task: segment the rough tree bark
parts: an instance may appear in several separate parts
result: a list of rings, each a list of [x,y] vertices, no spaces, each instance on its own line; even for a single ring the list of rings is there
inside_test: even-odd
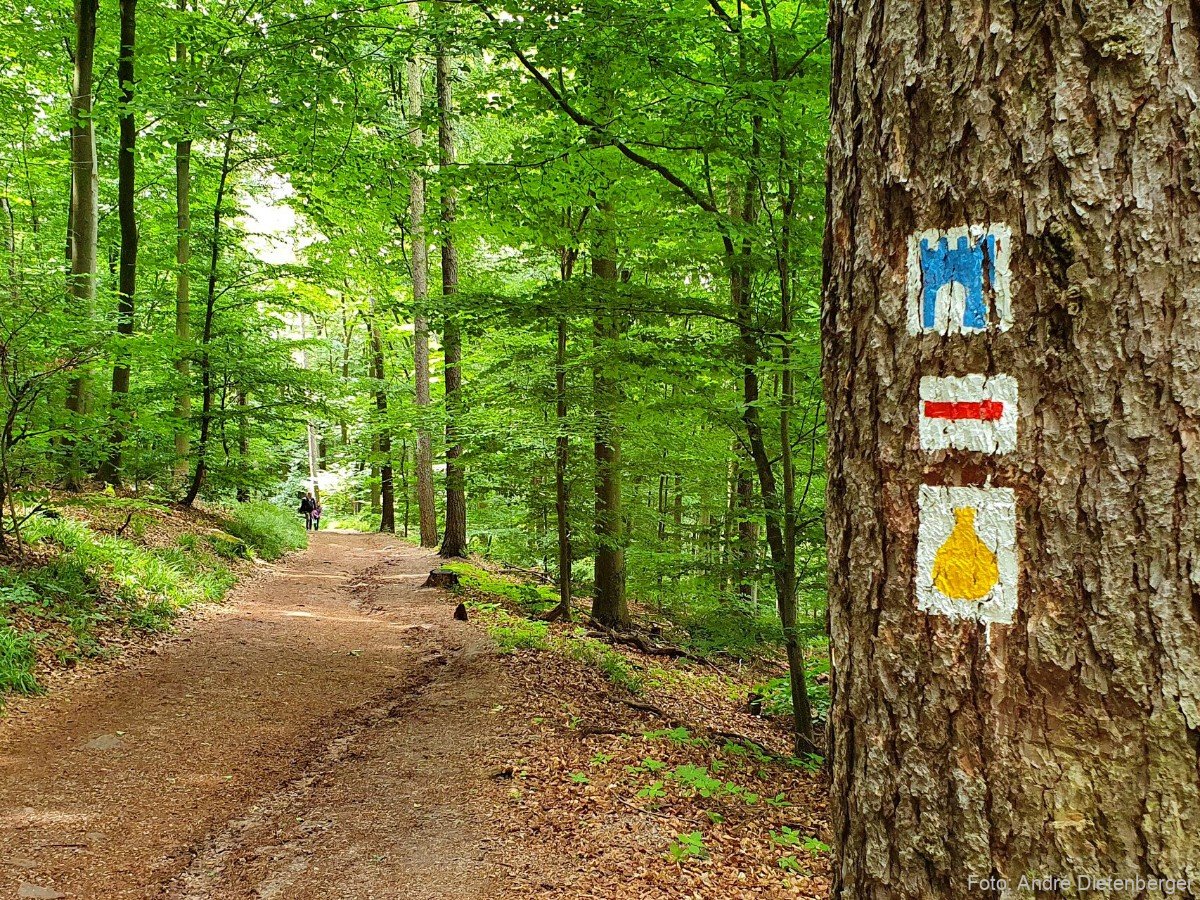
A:
[[[71,134],[71,193],[68,232],[70,267],[68,293],[75,315],[90,317],[95,305],[98,226],[98,169],[93,115],[93,76],[98,0],[74,0],[75,33],[73,78],[70,108]],[[65,407],[69,412],[78,415],[86,412],[88,387],[86,373],[81,371],[69,384]],[[80,465],[75,448],[70,446],[65,482],[70,489],[77,488],[81,479]]]
[[[451,308],[452,298],[458,291],[459,265],[453,230],[457,215],[457,195],[452,183],[443,179],[441,187],[441,223],[440,250],[444,324],[443,328],[446,464],[445,493],[446,498],[445,525],[439,552],[445,558],[465,557],[467,548],[467,532],[464,475],[461,460],[463,450],[458,434],[461,403],[462,372],[461,365],[461,331],[456,311]],[[444,175],[456,162],[453,125],[453,104],[451,64],[443,43],[439,40],[436,62],[436,83],[439,129],[439,172]]]
[[[836,851],[834,898],[1092,897],[1077,882],[1021,891],[1020,878],[1087,874],[1193,880],[1174,896],[1200,897],[1200,378],[1196,372],[1200,349],[1200,160],[1197,156],[1200,8],[1184,2],[945,4],[919,0],[833,0],[833,66],[824,341],[829,430],[828,512],[830,618],[834,672],[832,806]],[[927,615],[915,603],[919,484],[978,485],[988,481],[1016,493],[1017,609],[1011,626]],[[998,223],[1011,227],[1012,328],[979,335],[909,335],[906,325],[907,238],[926,229]],[[920,452],[916,420],[921,376],[1007,373],[1020,381],[1017,450],[1001,457],[956,451]],[[1007,893],[995,882],[972,887],[969,878],[1007,878]],[[1164,891],[1134,890],[1125,896],[1163,896]]]
[[[118,211],[121,238],[120,247],[117,325],[118,343],[111,384],[111,413],[112,419],[109,454],[99,469],[99,479],[114,486],[120,483],[123,464],[124,420],[129,413],[125,401],[130,388],[130,367],[127,349],[119,339],[133,336],[139,232],[135,207],[136,185],[136,163],[135,150],[137,129],[133,111],[135,68],[136,0],[120,0],[120,51],[117,69],[117,79],[121,89],[121,106],[119,118]]]
[[[422,168],[417,166],[410,178],[409,227],[411,238],[412,281],[414,308],[414,344],[415,400],[423,418],[431,404],[429,342],[429,331],[426,309],[428,301],[428,252],[425,228],[425,180]],[[423,420],[418,426],[415,457],[420,541],[421,547],[434,547],[438,544],[436,502],[433,475],[432,439],[428,426]],[[415,49],[406,64],[407,97],[406,116],[409,141],[419,155],[423,151],[424,137],[422,120],[424,103],[423,64]],[[409,0],[405,6],[418,29],[421,21],[420,5],[416,0]]]

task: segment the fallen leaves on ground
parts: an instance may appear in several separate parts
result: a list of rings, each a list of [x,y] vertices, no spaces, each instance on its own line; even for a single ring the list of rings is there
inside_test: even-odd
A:
[[[685,660],[667,661],[623,647],[618,649],[640,675],[644,689],[635,695],[609,682],[598,669],[555,650],[524,650],[505,656],[505,665],[524,702],[530,734],[517,755],[491,774],[507,784],[511,815],[497,822],[509,846],[537,844],[545,857],[561,860],[561,872],[513,872],[531,896],[585,898],[824,898],[829,886],[827,783],[817,760],[788,760],[786,728],[743,711],[734,699],[749,687],[733,674]],[[736,731],[773,752],[714,736]]]

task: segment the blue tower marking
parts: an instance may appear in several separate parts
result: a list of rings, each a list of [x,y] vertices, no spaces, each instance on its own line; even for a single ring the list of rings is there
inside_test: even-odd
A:
[[[964,329],[983,330],[987,323],[987,303],[983,292],[985,255],[990,267],[994,272],[996,252],[995,235],[987,234],[974,246],[968,236],[958,236],[956,248],[950,248],[948,238],[941,237],[933,248],[925,237],[920,240],[920,251],[923,288],[922,299],[922,328],[931,330],[936,327],[936,301],[939,290],[946,285],[957,283],[966,291],[962,325]]]

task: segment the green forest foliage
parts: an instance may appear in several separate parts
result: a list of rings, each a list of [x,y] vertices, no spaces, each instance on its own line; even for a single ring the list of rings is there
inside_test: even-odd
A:
[[[118,84],[118,4],[99,6],[94,88],[100,206],[95,308],[82,308],[67,295],[71,177],[69,97],[76,35],[71,2],[0,3],[0,99],[8,113],[0,122],[0,535],[8,546],[48,488],[97,471],[121,438],[121,489],[184,499],[191,484],[207,502],[273,498],[289,509],[308,481],[306,426],[313,428],[328,517],[344,525],[379,526],[381,467],[394,466],[397,531],[416,529],[416,432],[430,433],[441,503],[448,417],[440,336],[451,321],[463,331],[462,398],[449,411],[463,451],[470,550],[557,574],[556,442],[567,438],[565,475],[576,593],[589,590],[596,540],[593,445],[598,429],[620,446],[621,530],[629,596],[684,623],[697,647],[745,650],[780,637],[778,612],[795,597],[793,644],[810,644],[824,636],[823,440],[818,337],[828,78],[824,4],[806,0],[541,3],[356,3],[345,0],[231,0],[217,4],[139,0],[134,81]],[[125,113],[137,124],[135,209],[140,235],[131,335],[118,334],[118,120]],[[416,175],[426,178],[432,292],[421,309],[413,300],[410,189]],[[434,56],[448,58],[456,162],[439,166]],[[177,263],[177,157],[190,141],[190,262]],[[414,321],[422,317],[432,332],[432,404],[416,403]],[[453,240],[461,267],[457,294],[440,295],[439,249]],[[417,118],[410,109],[406,72],[415,60],[424,95]],[[127,402],[110,394],[111,371],[123,363],[132,373]],[[230,531],[250,541],[258,513],[244,509]],[[180,274],[187,274],[185,329],[176,324]],[[86,406],[69,412],[64,398],[83,379]],[[439,213],[453,191],[458,213],[449,223]],[[614,262],[615,278],[598,278],[595,260]],[[379,336],[383,372],[372,363],[372,330]]]

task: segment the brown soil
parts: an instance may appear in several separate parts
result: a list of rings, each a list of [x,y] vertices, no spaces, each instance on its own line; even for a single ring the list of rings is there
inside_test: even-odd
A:
[[[0,726],[0,897],[109,898],[503,898],[512,871],[545,871],[540,860],[515,855],[504,843],[507,787],[496,771],[527,738],[514,715],[515,694],[481,629],[452,619],[456,599],[419,585],[436,561],[430,554],[380,536],[322,533],[308,550],[240,589],[219,613],[203,616],[156,650],[123,665],[57,688]]]

